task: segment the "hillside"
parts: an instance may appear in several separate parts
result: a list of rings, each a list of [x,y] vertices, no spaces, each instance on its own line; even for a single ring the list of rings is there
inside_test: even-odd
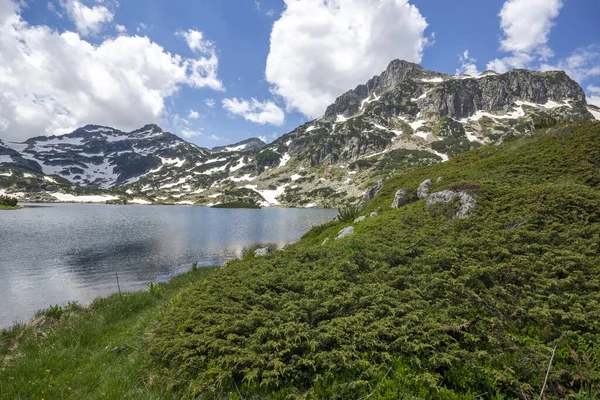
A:
[[[98,201],[108,196],[141,203],[156,203],[210,205],[238,202],[267,206],[331,207],[361,203],[365,192],[379,181],[396,173],[438,163],[480,146],[530,134],[533,130],[558,123],[564,124],[600,118],[600,110],[586,103],[585,93],[577,83],[560,71],[540,72],[516,69],[500,75],[488,70],[479,76],[454,76],[426,70],[417,64],[394,60],[383,73],[339,97],[320,118],[305,124],[267,145],[255,138],[212,149],[200,148],[154,125],[149,125],[128,133],[109,127],[89,125],[63,136],[32,138],[23,143],[0,143],[0,188],[25,200],[38,200],[29,193],[39,193],[36,186],[30,191],[23,185],[16,187],[2,177],[7,174],[35,173],[59,177],[82,189],[104,190]],[[77,194],[64,187],[55,198],[61,200]]]
[[[148,399],[180,398],[287,399],[473,399],[538,398],[550,364],[544,399],[591,399],[600,396],[600,163],[600,122],[584,122],[573,125],[540,129],[533,136],[509,139],[500,145],[487,145],[439,164],[392,176],[353,222],[331,222],[308,232],[300,242],[265,257],[246,256],[221,268],[194,271],[167,284],[149,286],[149,291],[97,300],[84,310],[74,304],[41,312],[42,319],[0,333],[0,398],[125,398]],[[354,232],[335,240],[352,225]]]
[[[158,382],[190,398],[200,397],[341,399],[436,398],[444,399],[501,398],[537,399],[555,347],[545,398],[593,398],[600,393],[600,213],[600,123],[585,123],[541,130],[533,136],[507,140],[501,146],[487,145],[444,163],[393,176],[360,214],[367,219],[352,223],[332,223],[313,229],[300,242],[272,255],[232,262],[212,276],[180,294],[160,317],[148,341],[152,356],[161,365],[162,377]],[[336,241],[340,232],[352,224],[355,233]],[[475,205],[457,218],[457,213],[470,199]],[[432,180],[428,197],[422,184],[427,178]],[[397,194],[399,208],[391,208]],[[441,196],[449,190],[457,196]]]

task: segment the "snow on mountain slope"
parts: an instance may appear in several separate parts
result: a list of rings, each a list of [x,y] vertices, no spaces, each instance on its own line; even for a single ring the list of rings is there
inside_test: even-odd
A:
[[[240,201],[263,205],[294,206],[335,206],[362,202],[364,192],[379,180],[393,173],[445,161],[456,155],[482,145],[529,133],[538,128],[600,117],[600,109],[587,104],[583,89],[563,72],[535,72],[524,70],[513,70],[503,74],[487,71],[476,77],[467,75],[453,76],[425,70],[419,65],[396,60],[380,75],[340,96],[321,117],[305,124],[267,145],[257,138],[209,150],[197,147],[151,124],[128,134],[112,128],[89,125],[66,136],[33,138],[21,144],[0,142],[0,173],[10,166],[48,175],[58,175],[79,186],[94,188],[119,188],[129,196],[158,203],[207,205]]]

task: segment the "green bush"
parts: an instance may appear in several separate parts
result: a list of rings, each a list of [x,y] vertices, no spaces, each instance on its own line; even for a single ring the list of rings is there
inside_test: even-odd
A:
[[[600,123],[584,123],[496,145],[486,146],[442,163],[392,177],[361,213],[378,211],[381,215],[358,224],[351,239],[333,240],[345,223],[337,222],[311,231],[302,241],[270,256],[233,261],[217,274],[193,286],[176,298],[160,316],[147,344],[162,373],[156,381],[170,389],[175,397],[200,398],[254,398],[369,399],[414,398],[423,399],[538,398],[553,349],[557,348],[546,386],[545,398],[596,398],[600,393],[600,320],[597,306],[600,302],[600,177],[596,166],[600,157]],[[444,180],[431,186],[432,193],[446,187],[477,191],[477,209],[468,219],[448,219],[418,201],[398,209],[390,208],[396,190],[442,176]]]
[[[2,195],[1,197],[0,195],[0,205],[2,205],[8,207],[16,207],[18,203],[18,199],[11,197]]]
[[[356,206],[349,206],[351,207],[343,208],[338,210],[337,220],[343,222],[351,222],[358,217],[360,212],[360,208]]]

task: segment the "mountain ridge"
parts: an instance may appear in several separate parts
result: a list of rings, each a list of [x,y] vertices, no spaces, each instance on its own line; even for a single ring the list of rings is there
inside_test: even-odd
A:
[[[21,169],[43,175],[56,175],[69,181],[75,189],[104,190],[107,196],[113,192],[122,198],[152,203],[211,205],[240,201],[263,206],[332,207],[361,203],[364,193],[381,179],[396,171],[408,171],[417,167],[446,161],[456,155],[480,146],[530,134],[537,127],[557,125],[600,118],[600,110],[587,104],[583,89],[563,71],[542,72],[514,69],[503,74],[487,71],[478,76],[450,75],[424,69],[421,65],[395,59],[381,74],[339,96],[327,109],[322,117],[308,122],[268,144],[254,138],[230,145],[207,149],[194,145],[152,123],[129,133],[98,125],[87,125],[67,135],[31,138],[20,144],[0,142],[0,170]],[[19,193],[24,201],[29,198],[28,182],[0,177],[0,188],[9,193]]]

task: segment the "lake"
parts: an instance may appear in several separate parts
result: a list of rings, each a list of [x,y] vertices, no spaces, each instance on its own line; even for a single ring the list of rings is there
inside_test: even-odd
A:
[[[275,243],[283,245],[296,241],[313,226],[321,224],[335,217],[337,210],[267,208],[259,210],[249,209],[212,209],[203,207],[69,204],[29,205],[19,211],[0,211],[0,328],[6,328],[16,321],[28,321],[38,310],[75,300],[85,305],[97,297],[117,292],[116,272],[123,292],[146,288],[150,282],[161,282],[190,269],[196,260],[200,265],[219,265],[240,255],[244,247],[258,243]]]

